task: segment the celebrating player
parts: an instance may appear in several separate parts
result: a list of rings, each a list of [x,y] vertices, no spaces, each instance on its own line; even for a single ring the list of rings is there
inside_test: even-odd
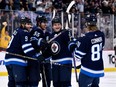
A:
[[[91,14],[90,14],[86,16],[87,33],[85,34],[86,35],[77,39],[77,42],[75,42],[75,45],[73,40],[69,45],[70,48],[74,55],[74,57],[75,57],[79,60],[81,60],[81,68],[79,76],[79,87],[99,87],[99,77],[100,77],[104,76],[104,68],[103,64],[102,53],[105,42],[105,40],[104,33],[99,30],[98,29],[96,23],[97,25],[97,19],[95,15]],[[73,45],[72,43],[73,41]]]
[[[60,35],[52,41],[51,46],[52,56],[52,60],[53,62],[61,64],[65,66],[69,66],[67,67],[60,66],[53,64],[52,68],[53,82],[54,87],[67,87],[71,86],[71,78],[72,62],[72,56],[68,49],[68,42],[70,41],[69,32],[68,30],[62,30],[61,20],[59,18],[55,18],[52,20],[52,24],[53,32],[51,36],[51,38],[56,37],[59,33],[63,33]]]
[[[32,46],[28,37],[29,37],[29,32],[31,29],[31,20],[27,18],[23,18],[21,19],[21,23],[20,27],[15,30],[12,36],[9,44],[7,48],[7,50],[8,54],[6,54],[5,59],[5,63],[8,73],[9,78],[8,76],[9,83],[8,81],[8,87],[37,87],[38,85],[38,80],[37,82],[33,82],[36,81],[31,79],[34,77],[36,77],[36,74],[30,73],[33,71],[27,71],[28,61],[29,59],[22,57],[25,56],[27,56],[39,59],[40,58],[40,54],[36,52]],[[15,54],[17,55],[12,55]],[[23,56],[19,56],[20,55],[21,55]],[[34,75],[31,75],[32,74]]]
[[[52,55],[48,54],[51,52],[49,51],[48,53],[48,47],[47,49],[48,43],[46,42],[50,39],[49,38],[50,33],[46,31],[47,23],[47,19],[43,16],[39,16],[41,17],[37,16],[36,21],[37,21],[37,25],[35,28],[34,26],[31,32],[30,31],[30,36],[31,42],[33,46],[37,52],[42,52],[42,54],[44,57],[44,59],[49,57]],[[40,66],[42,77],[42,81],[43,87],[50,87],[51,81],[51,66],[50,62],[46,63],[41,63],[39,64]]]

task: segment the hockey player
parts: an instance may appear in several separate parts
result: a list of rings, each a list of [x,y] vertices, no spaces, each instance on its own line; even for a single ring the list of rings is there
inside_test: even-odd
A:
[[[52,24],[53,32],[51,36],[51,38],[55,37],[60,33],[62,34],[60,35],[52,41],[51,46],[52,56],[52,60],[53,62],[61,64],[65,66],[70,66],[68,67],[59,66],[54,64],[53,63],[52,69],[53,85],[55,87],[70,87],[71,85],[71,78],[72,62],[72,56],[68,49],[68,42],[70,41],[69,32],[68,30],[62,30],[62,26],[61,22],[59,18],[55,18],[52,20]]]
[[[38,15],[36,19],[37,25],[35,28],[34,26],[31,32],[30,31],[30,36],[31,42],[33,46],[36,50],[38,52],[42,52],[42,56],[43,54],[44,58],[47,58],[51,56],[49,53],[50,53],[50,51],[48,52],[47,46],[48,46],[47,40],[48,42],[50,33],[46,31],[47,24],[47,20],[44,16],[40,16],[40,18]],[[40,66],[42,77],[42,84],[43,86],[41,87],[50,87],[51,81],[51,66],[50,62],[45,64],[43,63],[39,64]]]
[[[30,42],[29,37],[28,39],[29,35],[29,32],[31,28],[30,29],[31,25],[31,20],[27,18],[22,19],[24,18],[21,19],[21,23],[20,27],[15,30],[12,36],[9,44],[7,48],[7,52],[10,52],[8,53],[10,54],[6,54],[5,59],[5,63],[8,73],[8,78],[9,82],[8,83],[8,87],[37,87],[38,86],[38,82],[36,83],[33,81],[29,83],[33,83],[32,84],[31,86],[28,84],[28,78],[32,79],[31,78],[30,75],[29,77],[30,71],[27,71],[27,67],[28,59],[20,56],[16,56],[19,55],[27,56],[31,57],[36,58],[39,60],[41,54],[36,52],[35,51]],[[38,75],[34,74],[33,73],[33,77],[35,77]],[[15,54],[17,55],[11,55],[10,53]]]
[[[97,23],[97,19],[95,15],[92,14],[88,15],[87,14],[86,22],[87,20],[86,26],[87,24],[87,33],[85,34],[86,35],[77,39],[77,42],[75,42],[75,45],[73,40],[69,45],[71,51],[73,52],[74,56],[75,57],[79,60],[81,60],[81,68],[79,76],[79,87],[99,87],[99,78],[103,76],[104,76],[104,68],[103,64],[102,53],[105,42],[105,40],[104,33],[99,30],[98,29],[96,23]],[[72,43],[73,41],[73,45]]]

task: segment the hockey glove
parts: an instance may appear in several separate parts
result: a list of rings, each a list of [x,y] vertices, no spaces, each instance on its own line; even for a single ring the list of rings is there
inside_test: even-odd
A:
[[[41,53],[36,54],[34,57],[37,58],[38,61],[41,62],[45,60],[45,59]]]
[[[53,56],[52,55],[51,49],[49,43],[46,47],[46,49],[42,50],[42,55],[46,58],[51,57],[49,56]]]
[[[48,45],[47,41],[44,39],[42,39],[40,45],[40,50],[42,51],[46,50],[46,49]]]
[[[77,46],[76,41],[76,39],[74,39],[70,41],[69,40],[68,47],[69,50],[72,54],[73,52]]]
[[[32,37],[31,36],[30,41],[32,44],[32,45],[36,51],[37,52],[41,51],[40,50],[40,46],[38,46],[38,39],[36,37]]]

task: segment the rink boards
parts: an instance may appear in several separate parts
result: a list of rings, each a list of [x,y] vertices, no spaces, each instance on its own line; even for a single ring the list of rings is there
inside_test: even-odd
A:
[[[105,72],[112,72],[116,71],[116,68],[114,62],[115,60],[116,62],[114,54],[114,50],[110,50],[108,51],[103,51],[103,58],[104,62]],[[0,52],[0,76],[6,76],[7,74],[6,67],[4,66],[4,62],[5,52]],[[72,71],[74,71],[73,69]]]

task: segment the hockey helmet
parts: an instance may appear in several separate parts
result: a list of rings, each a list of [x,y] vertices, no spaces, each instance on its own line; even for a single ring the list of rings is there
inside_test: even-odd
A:
[[[60,18],[54,18],[52,21],[52,25],[55,23],[60,23],[61,25],[61,21]]]
[[[39,16],[41,17],[37,16],[36,18],[36,22],[45,23],[47,22],[47,20],[45,16]]]
[[[25,23],[32,23],[30,18],[26,17],[25,18]]]
[[[20,23],[23,24],[25,24],[26,20],[25,22],[25,17],[21,17],[20,19]]]
[[[90,14],[86,16],[86,22],[88,26],[92,26],[97,24],[97,18],[94,14]]]
[[[24,17],[23,16],[20,20],[20,23],[23,24],[28,23],[32,23],[30,18]]]

